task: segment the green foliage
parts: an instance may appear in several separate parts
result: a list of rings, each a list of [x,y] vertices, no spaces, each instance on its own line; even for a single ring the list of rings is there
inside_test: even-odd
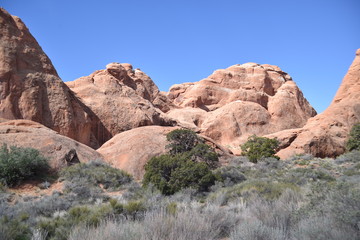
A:
[[[261,180],[251,180],[240,183],[229,189],[227,193],[227,197],[231,199],[236,198],[240,196],[246,199],[250,199],[255,196],[256,199],[259,195],[265,199],[270,200],[278,199],[282,194],[285,190],[290,189],[294,191],[299,191],[299,187],[291,183],[277,182],[272,182]]]
[[[210,171],[218,165],[218,156],[211,147],[201,142],[203,140],[197,136],[195,132],[185,129],[178,129],[167,134],[167,139],[171,143],[166,147],[170,148],[169,154],[162,155],[157,157],[153,157],[145,166],[145,173],[143,181],[144,186],[152,184],[160,190],[162,194],[169,195],[173,194],[184,188],[192,188],[201,191],[207,191],[210,186],[214,184],[217,177]]]
[[[113,212],[111,206],[107,205],[94,206],[90,207],[91,206],[77,206],[73,207],[66,213],[62,216],[58,216],[53,218],[49,218],[41,220],[38,224],[38,228],[42,230],[47,232],[49,239],[54,240],[67,240],[70,232],[72,228],[79,225],[86,226],[90,226],[95,227],[99,225],[101,221],[109,217]]]
[[[196,133],[190,130],[186,129],[176,129],[167,134],[167,140],[171,143],[165,147],[170,149],[169,153],[173,155],[190,151],[198,144],[202,142],[202,141],[196,134]]]
[[[255,135],[251,135],[248,139],[246,143],[245,143],[241,146],[242,154],[243,156],[247,156],[251,162],[256,163],[261,159],[271,157],[279,159],[278,157],[274,155],[279,144],[278,140],[274,139],[271,139],[263,137],[258,137]]]
[[[119,189],[123,185],[132,181],[132,177],[127,173],[121,170],[112,167],[102,162],[92,161],[88,163],[82,163],[76,164],[64,169],[60,172],[60,176],[66,180],[72,182],[79,182],[83,183],[87,185],[97,185],[102,184],[105,189]]]
[[[31,148],[21,148],[14,146],[10,146],[10,151],[5,143],[0,149],[0,182],[10,187],[19,184],[24,180],[42,176],[49,170],[49,166],[47,160],[42,156],[40,154],[38,150]]]
[[[348,151],[359,150],[360,150],[360,123],[356,123],[352,128],[350,132],[350,136],[348,141],[347,142],[346,147]]]
[[[146,172],[144,176],[143,183],[145,186],[152,182],[163,194],[170,195],[184,188],[188,188],[188,187],[196,189],[200,191],[205,191],[212,185],[213,185],[216,179],[215,175],[211,172],[210,168],[205,162],[194,162],[193,160],[189,159],[187,154],[179,154],[174,156],[168,155],[162,155],[157,157],[153,157],[145,166],[145,170]]]
[[[0,219],[0,239],[3,240],[30,240],[31,238],[31,231],[29,227],[25,222],[23,221],[27,219],[9,219],[9,218],[5,216]]]
[[[194,161],[199,162],[203,162],[207,164],[211,169],[218,167],[219,160],[218,157],[217,153],[208,145],[203,143],[199,143],[190,151],[188,153],[192,159]]]

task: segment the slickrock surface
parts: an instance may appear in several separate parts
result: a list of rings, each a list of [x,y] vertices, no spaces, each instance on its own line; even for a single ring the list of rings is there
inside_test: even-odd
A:
[[[134,176],[135,179],[141,179],[144,173],[144,164],[153,157],[166,153],[167,151],[165,147],[168,143],[166,139],[166,134],[177,128],[174,127],[147,126],[137,128],[118,134],[108,141],[100,148],[97,151],[104,156],[106,162],[110,163],[111,165],[120,169],[124,170]]]
[[[169,116],[177,118],[183,126],[193,127],[191,129],[197,130],[221,144],[230,147],[232,151],[239,153],[239,144],[243,143],[251,134],[262,135],[273,133],[281,130],[302,127],[309,118],[316,115],[315,111],[306,100],[298,87],[288,74],[282,71],[279,67],[266,64],[261,65],[254,63],[247,63],[245,64],[232,66],[226,69],[217,70],[207,78],[195,83],[187,83],[175,85],[171,88],[167,96],[178,107],[167,112]]]
[[[345,144],[352,126],[356,123],[360,121],[360,49],[358,49],[355,58],[343,80],[330,106],[322,113],[313,118],[309,119],[307,123],[303,128],[287,130],[270,135],[269,137],[277,137],[281,140],[283,149],[278,152],[278,155],[282,158],[286,158],[296,154],[309,153],[319,157],[334,157],[341,154],[345,151]]]
[[[166,138],[166,135],[170,132],[180,127],[150,126],[146,126],[129,130],[118,134],[108,141],[101,147],[97,151],[104,156],[105,161],[115,167],[126,171],[132,175],[138,180],[141,180],[144,174],[144,166],[152,157],[167,153],[169,150],[165,148],[169,143]],[[205,136],[199,136],[204,138],[205,143],[213,147],[219,155],[219,159],[221,163],[226,163],[231,153],[229,150]]]
[[[38,122],[64,135],[91,146],[96,147],[103,141],[98,138],[96,134],[101,131],[101,123],[99,126],[96,116],[76,98],[66,85],[62,82],[57,73],[50,60],[41,48],[22,21],[18,17],[12,16],[3,9],[0,8],[0,118],[11,119],[26,119]]]
[[[87,146],[67,137],[63,136],[52,130],[38,123],[28,120],[12,120],[0,123],[0,143],[8,146],[27,147],[38,149],[50,162],[51,168],[57,170],[69,165],[79,162],[86,162],[92,160],[103,160],[103,157],[98,152]]]
[[[75,92],[77,97],[93,111],[99,118],[106,128],[109,135],[104,137],[109,139],[118,133],[138,127],[150,125],[157,125],[168,126],[175,125],[176,122],[167,117],[160,109],[164,109],[168,109],[170,102],[158,89],[151,79],[144,73],[137,69],[133,70],[132,66],[129,64],[112,63],[107,65],[105,70],[100,70],[95,72],[89,76],[83,77],[71,82],[66,82],[70,89]],[[159,105],[159,109],[155,107]]]

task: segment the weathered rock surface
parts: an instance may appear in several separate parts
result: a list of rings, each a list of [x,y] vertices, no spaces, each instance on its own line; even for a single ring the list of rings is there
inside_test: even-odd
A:
[[[29,147],[37,149],[48,159],[53,170],[58,170],[65,166],[80,162],[86,162],[92,160],[103,160],[103,157],[97,152],[91,148],[65,136],[63,136],[56,132],[38,123],[28,120],[11,120],[0,123],[0,143],[8,146]]]
[[[144,164],[153,157],[166,153],[167,151],[165,147],[168,143],[166,139],[166,134],[177,128],[174,127],[147,126],[137,128],[124,132],[118,134],[101,146],[97,151],[104,156],[105,161],[117,168],[124,170],[134,176],[135,179],[141,179],[144,174]]]
[[[144,166],[152,157],[167,153],[166,147],[169,143],[166,138],[166,135],[170,132],[180,127],[150,126],[146,126],[129,130],[118,134],[108,141],[96,151],[102,154],[106,162],[117,168],[124,170],[134,176],[136,180],[141,180],[144,174]],[[214,148],[219,155],[221,163],[225,163],[228,159],[231,153],[229,150],[218,144],[208,137],[199,135],[204,138],[205,142]]]
[[[106,128],[109,135],[103,137],[109,139],[118,133],[138,127],[150,125],[160,125],[167,126],[176,124],[176,122],[166,116],[162,111],[155,107],[153,103],[156,103],[159,108],[165,110],[169,108],[168,104],[170,104],[169,100],[161,93],[151,79],[144,73],[137,69],[133,70],[132,66],[129,64],[112,63],[107,65],[105,70],[100,70],[95,72],[89,76],[83,77],[71,82],[66,82],[70,89],[75,92],[77,97],[93,111],[99,118]]]
[[[236,154],[240,151],[239,144],[243,143],[251,134],[262,135],[273,133],[281,130],[301,127],[305,125],[307,119],[316,115],[315,111],[303,96],[303,94],[288,74],[282,71],[279,67],[267,64],[261,65],[254,63],[247,63],[245,64],[232,66],[226,69],[217,70],[207,78],[195,83],[185,83],[172,86],[167,96],[174,104],[178,108],[174,108],[168,112],[169,116],[177,118],[182,126],[186,126],[199,131],[205,135],[213,139],[222,145],[229,146]],[[192,108],[197,110],[189,110]]]
[[[345,144],[352,126],[356,123],[360,121],[360,49],[358,49],[354,60],[343,80],[330,106],[322,113],[309,120],[303,128],[287,130],[269,135],[269,137],[277,137],[282,143],[282,149],[277,154],[282,158],[286,158],[296,154],[309,153],[318,157],[334,157],[342,154],[345,150]]]
[[[12,16],[3,9],[0,8],[0,117],[8,119],[26,119],[38,122],[62,134],[85,144],[95,147],[104,140],[98,139],[97,134],[101,129],[101,125],[99,125],[96,116],[76,98],[66,85],[61,80],[51,62],[24,24],[18,17]]]

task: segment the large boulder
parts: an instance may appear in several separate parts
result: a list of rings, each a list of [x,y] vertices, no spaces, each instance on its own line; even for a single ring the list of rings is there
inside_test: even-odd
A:
[[[96,116],[83,104],[79,101],[62,81],[59,77],[49,58],[48,58],[22,21],[17,16],[12,16],[0,7],[0,118],[11,119],[26,119],[38,122],[66,136],[93,147],[96,147],[104,141],[97,136],[102,130]]]
[[[287,129],[302,127],[309,118],[317,114],[304,97],[302,93],[290,76],[278,67],[266,64],[247,63],[240,65],[235,65],[225,69],[217,70],[207,78],[195,83],[178,84],[171,87],[167,96],[175,106],[167,114],[179,121],[181,125],[195,130],[213,139],[222,145],[227,146],[235,153],[240,153],[239,145],[245,141],[251,134],[264,135]]]
[[[144,126],[120,133],[115,136],[100,147],[97,151],[104,157],[105,161],[112,165],[114,167],[124,170],[134,176],[134,179],[141,180],[145,172],[144,167],[145,165],[151,158],[169,152],[166,147],[169,143],[166,138],[166,134],[180,127],[152,126]],[[222,164],[228,163],[229,156],[231,156],[231,152],[208,137],[200,135],[201,138],[203,138],[205,143],[209,145],[218,153],[220,162]]]
[[[334,157],[342,154],[345,150],[345,144],[348,138],[350,130],[355,123],[360,122],[360,49],[358,49],[355,58],[343,80],[330,106],[322,113],[309,120],[303,128],[287,130],[269,135],[268,137],[277,137],[281,142],[281,149],[277,154],[282,158],[286,158],[296,154],[301,154],[308,153],[318,157]]]
[[[150,125],[156,125],[169,126],[177,123],[166,116],[160,109],[168,110],[170,102],[158,89],[151,79],[144,73],[138,69],[133,70],[130,64],[111,63],[107,65],[105,70],[99,70],[86,77],[82,77],[74,81],[66,83],[79,99],[91,109],[99,118],[107,130],[109,135],[104,137],[109,139],[118,133],[138,127]]]
[[[50,165],[53,170],[59,170],[64,167],[79,162],[86,162],[92,160],[103,160],[103,156],[91,148],[74,140],[64,136],[38,123],[28,120],[10,120],[0,123],[0,143],[5,144],[9,147],[11,146],[35,148],[36,149],[49,160]]]
[[[134,176],[137,180],[141,179],[144,174],[144,166],[152,157],[167,153],[166,146],[168,143],[166,139],[166,134],[175,129],[175,127],[147,126],[137,128],[124,132],[118,134],[101,146],[97,151],[104,156],[105,161],[109,163],[114,167],[124,170]]]

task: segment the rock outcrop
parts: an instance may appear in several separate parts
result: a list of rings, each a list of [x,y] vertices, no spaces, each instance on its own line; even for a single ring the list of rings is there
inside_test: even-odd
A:
[[[168,143],[166,139],[166,134],[177,128],[174,127],[147,126],[137,128],[118,134],[108,141],[102,146],[97,151],[104,156],[105,161],[117,168],[124,170],[134,176],[135,179],[141,179],[144,174],[144,164],[153,157],[166,153],[167,151],[165,147]]]
[[[66,166],[79,162],[86,162],[92,160],[103,160],[103,156],[91,148],[62,135],[38,123],[28,120],[11,120],[0,123],[0,144],[7,144],[8,147],[12,146],[23,147],[29,147],[37,149],[49,160],[50,165],[53,170],[58,170]]]
[[[303,128],[293,129],[283,131],[269,135],[268,137],[276,137],[282,142],[281,149],[277,154],[282,158],[286,158],[296,154],[301,154],[308,153],[318,157],[334,157],[342,154],[345,150],[345,144],[351,128],[355,123],[360,122],[360,49],[358,49],[354,60],[343,80],[330,106],[322,113],[309,120]]]
[[[166,134],[180,127],[152,126],[145,126],[129,130],[118,134],[101,146],[97,151],[103,156],[105,161],[117,168],[124,170],[134,176],[136,180],[141,180],[145,171],[144,166],[152,157],[167,153],[169,151],[165,148],[169,143],[166,138]],[[231,154],[229,150],[218,144],[208,137],[199,135],[204,139],[205,143],[213,147],[219,156],[220,163],[227,163],[228,159]]]
[[[160,109],[165,111],[169,109],[170,102],[159,90],[150,77],[138,69],[133,70],[132,66],[128,64],[112,63],[107,65],[105,70],[98,70],[89,76],[83,77],[71,82],[65,82],[79,99],[95,113],[106,128],[109,135],[102,137],[109,139],[118,133],[138,127],[152,125],[171,126],[177,123],[166,116]]]
[[[233,152],[239,153],[239,145],[245,141],[251,134],[262,135],[268,134],[287,129],[303,127],[308,119],[316,115],[315,111],[303,96],[303,94],[288,74],[282,71],[279,67],[267,64],[261,65],[254,63],[247,63],[245,64],[232,66],[226,69],[217,70],[207,78],[195,83],[189,83],[174,85],[167,95],[176,107],[169,111],[168,115],[172,117],[176,117],[183,126],[189,127],[213,139],[222,145],[229,146]]]
[[[97,134],[102,131],[101,127],[95,115],[83,104],[79,101],[62,81],[59,77],[49,58],[48,58],[22,21],[18,17],[12,16],[3,9],[0,9],[0,118],[11,119],[26,119],[38,122],[66,136],[93,147],[96,147],[104,141],[98,138]]]

